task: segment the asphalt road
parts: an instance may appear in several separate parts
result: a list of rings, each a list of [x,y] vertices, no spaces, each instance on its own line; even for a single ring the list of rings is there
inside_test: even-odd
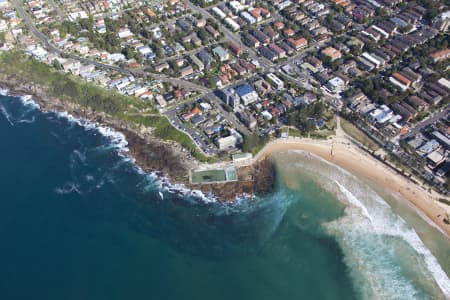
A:
[[[169,119],[171,123],[174,127],[190,136],[192,140],[200,149],[204,154],[209,156],[218,154],[218,150],[216,146],[212,144],[206,142],[203,136],[196,130],[186,125],[178,118],[177,114],[177,110],[178,109],[174,108],[169,110],[164,113]]]
[[[240,39],[239,35],[229,30],[225,25],[218,21],[220,27],[220,31],[223,32],[226,38],[231,41],[238,45],[249,54],[252,59],[259,61],[261,65],[264,70],[268,70],[275,67],[276,65],[265,58],[259,55],[252,49],[246,46]],[[205,9],[195,5],[190,0],[185,0],[190,9],[199,13],[206,19],[210,18],[211,19],[216,20],[216,18]]]
[[[133,70],[107,64],[92,60],[69,53],[65,53],[50,43],[49,39],[41,32],[37,29],[28,13],[24,10],[21,4],[16,0],[10,0],[30,30],[43,44],[46,49],[50,52],[61,55],[62,57],[71,58],[79,61],[84,64],[91,64],[100,69],[119,72],[126,75],[141,76],[145,77],[150,76],[157,80],[174,84],[189,90],[193,90],[202,93],[204,98],[212,100],[217,108],[226,119],[239,131],[244,134],[249,134],[250,132],[245,126],[238,121],[235,115],[224,110],[221,105],[222,101],[207,88],[178,78],[169,77],[163,74],[157,74],[145,72],[144,70]],[[181,122],[176,115],[176,109],[165,112],[172,124],[180,130],[186,132],[205,154],[210,155],[217,153],[217,149],[213,146],[209,146],[204,142],[202,137],[199,133]]]
[[[54,1],[55,0],[48,0],[48,1],[53,8],[57,14],[61,21],[65,21],[66,20],[65,16],[59,7]]]
[[[62,51],[50,43],[49,39],[41,32],[36,27],[32,19],[24,9],[18,0],[11,0],[20,15],[31,31],[43,44],[46,49],[50,52],[58,54],[64,57],[77,60],[84,64],[91,64],[100,69],[117,72],[122,74],[145,78],[149,76],[156,80],[173,84],[188,90],[200,92],[203,98],[211,100],[222,115],[230,122],[232,126],[245,135],[252,133],[237,119],[236,114],[226,111],[222,106],[222,100],[215,95],[209,88],[181,79],[172,77],[162,74],[149,73],[141,69],[129,69],[107,64]],[[202,150],[206,154],[213,154],[217,149],[206,144],[203,140],[202,136],[196,131],[189,127],[184,125],[178,118],[176,114],[176,109],[165,111],[165,114],[170,120],[174,126],[190,135],[193,140]],[[252,49],[246,46],[242,43],[238,34],[232,32],[222,24],[218,23],[221,29],[227,39],[239,45],[249,53],[250,57],[259,61],[263,70],[262,71],[278,69],[281,64],[275,64],[260,56]],[[184,0],[192,10],[198,12],[206,19],[210,18],[215,19],[208,11],[195,5],[188,0]],[[305,51],[289,59],[282,64],[290,63],[303,56],[308,52],[314,48],[312,46]],[[295,78],[288,78],[292,81],[297,83]]]
[[[406,139],[410,137],[415,135],[420,132],[426,127],[444,117],[450,112],[450,105],[447,105],[447,107],[441,111],[437,112],[436,112],[429,117],[417,125],[408,133],[403,136],[402,139]]]
[[[164,82],[171,83],[188,90],[201,92],[202,93],[207,93],[211,91],[207,88],[178,78],[169,77],[163,74],[148,73],[142,70],[127,69],[107,64],[92,60],[62,51],[50,43],[49,39],[41,32],[37,29],[28,13],[24,10],[21,4],[16,0],[10,0],[15,7],[20,15],[31,31],[43,44],[48,51],[59,55],[63,57],[71,58],[79,61],[84,64],[90,64],[94,65],[98,68],[106,70],[118,72],[126,75],[143,76],[143,77],[150,76],[155,79]]]

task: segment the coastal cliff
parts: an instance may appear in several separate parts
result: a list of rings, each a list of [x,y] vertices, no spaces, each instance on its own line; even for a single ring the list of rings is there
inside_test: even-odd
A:
[[[152,135],[152,128],[115,118],[103,112],[96,111],[87,106],[82,106],[78,103],[65,98],[52,96],[46,87],[26,80],[16,75],[10,75],[0,74],[0,87],[8,89],[13,96],[28,94],[32,95],[34,100],[38,103],[43,111],[56,112],[66,112],[77,118],[85,119],[114,129],[124,135],[128,143],[129,152],[127,154],[134,158],[137,165],[147,172],[154,172],[159,176],[166,178],[173,183],[182,184],[191,189],[200,190],[207,194],[212,195],[220,201],[233,201],[243,195],[252,196],[269,192],[273,190],[275,179],[275,168],[271,160],[267,159],[248,166],[238,168],[238,180],[234,182],[217,183],[197,185],[189,183],[189,169],[196,168],[201,164],[189,152],[177,143],[160,139]]]

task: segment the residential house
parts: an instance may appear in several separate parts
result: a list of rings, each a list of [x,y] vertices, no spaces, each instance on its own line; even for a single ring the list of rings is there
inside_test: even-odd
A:
[[[267,59],[273,62],[277,60],[279,57],[277,53],[269,48],[270,47],[262,46],[259,50],[262,55]]]
[[[287,43],[295,49],[298,50],[306,48],[308,45],[308,41],[304,38],[295,39],[293,38],[289,38],[287,41]]]
[[[204,49],[201,49],[197,54],[197,56],[207,69],[208,68],[216,61],[214,59],[208,51]]]
[[[154,67],[156,72],[161,72],[165,70],[170,68],[170,66],[167,62],[163,62],[165,63],[161,63],[154,66],[156,67]]]
[[[268,82],[261,78],[253,83],[257,92],[263,97],[268,94],[272,91],[272,87],[271,86]]]
[[[202,61],[194,55],[190,55],[189,57],[189,61],[196,66],[196,67],[199,71],[203,71],[205,67]]]
[[[430,55],[434,63],[442,61],[444,61],[450,58],[450,48],[446,48],[446,49],[435,52]]]
[[[285,58],[286,56],[286,51],[284,49],[273,43],[271,44],[269,44],[269,46],[270,50],[274,51],[278,56],[278,58]]]
[[[217,46],[212,50],[215,55],[219,60],[219,61],[223,62],[229,60],[230,57],[228,52],[222,47],[221,46]]]
[[[409,88],[411,84],[411,80],[402,75],[398,72],[394,72],[389,78],[389,81],[398,87],[403,91],[405,91]]]
[[[234,56],[239,57],[241,55],[242,51],[241,47],[235,43],[233,42],[229,42],[228,44],[228,48],[232,53]]]
[[[342,53],[338,50],[332,47],[327,47],[321,51],[322,55],[326,56],[326,57],[330,58],[330,61],[333,61],[338,59],[342,57]]]
[[[187,66],[179,70],[179,76],[181,77],[185,77],[193,74],[194,72],[194,71],[191,65]]]

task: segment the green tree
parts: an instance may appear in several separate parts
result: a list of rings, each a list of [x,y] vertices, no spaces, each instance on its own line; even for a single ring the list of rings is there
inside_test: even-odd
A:
[[[94,21],[92,16],[89,16],[89,18],[81,19],[80,18],[79,23],[82,29],[88,30],[90,31],[92,30],[94,25]]]

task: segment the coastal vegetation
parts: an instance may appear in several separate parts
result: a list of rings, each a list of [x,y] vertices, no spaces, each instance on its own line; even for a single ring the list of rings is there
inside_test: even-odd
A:
[[[34,83],[45,89],[47,93],[51,96],[57,97],[64,101],[72,102],[85,108],[89,108],[95,112],[104,113],[114,118],[128,122],[132,125],[143,126],[153,128],[152,132],[155,137],[165,140],[173,141],[178,143],[190,152],[193,157],[202,162],[210,162],[216,159],[204,155],[196,146],[189,136],[173,127],[166,117],[159,115],[153,103],[133,97],[128,97],[92,84],[81,81],[78,77],[73,76],[57,71],[45,64],[25,55],[22,52],[16,51],[4,52],[0,54],[0,68],[3,74],[15,76],[26,82]]]
[[[450,200],[448,200],[444,198],[440,198],[439,200],[438,198],[438,201],[445,204],[450,206]]]
[[[258,135],[256,132],[254,133],[246,136],[244,140],[243,147],[243,151],[246,152],[252,153],[254,155],[258,153],[267,143],[270,140],[268,136],[262,136]]]
[[[381,147],[369,137],[362,131],[354,125],[348,121],[343,118],[341,118],[341,124],[342,128],[345,132],[345,133],[373,151],[376,151]]]
[[[294,127],[286,127],[285,129],[284,127],[282,132],[286,132],[287,133],[289,137],[302,137],[302,135],[301,131]]]

